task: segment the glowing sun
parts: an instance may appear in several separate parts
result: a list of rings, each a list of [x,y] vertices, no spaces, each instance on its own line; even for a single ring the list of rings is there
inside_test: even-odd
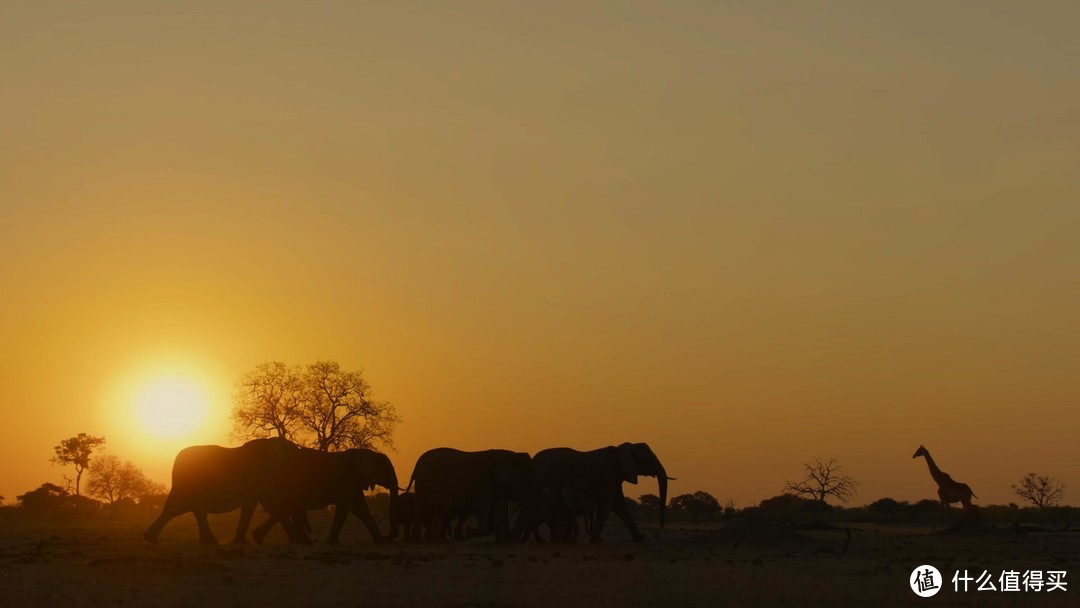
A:
[[[209,410],[209,398],[201,386],[190,379],[179,377],[160,377],[148,381],[135,394],[133,411],[135,419],[141,428],[148,433],[158,437],[176,438],[190,434],[206,424]]]

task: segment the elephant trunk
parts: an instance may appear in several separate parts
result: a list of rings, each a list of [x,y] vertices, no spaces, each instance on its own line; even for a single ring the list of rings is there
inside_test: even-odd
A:
[[[668,482],[668,478],[664,469],[661,464],[657,476],[659,489],[660,509],[660,527],[664,529],[665,521],[665,513],[667,501]]]

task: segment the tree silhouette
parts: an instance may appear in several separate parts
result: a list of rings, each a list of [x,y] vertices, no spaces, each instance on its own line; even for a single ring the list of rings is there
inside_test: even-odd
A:
[[[62,506],[69,495],[68,491],[57,485],[46,482],[37,488],[20,495],[16,496],[17,504],[23,508],[30,510],[48,510],[58,508]]]
[[[80,493],[81,478],[85,469],[89,466],[90,458],[94,450],[105,444],[105,438],[92,436],[82,432],[75,436],[61,441],[54,449],[56,455],[51,460],[54,464],[73,465],[76,471],[75,494],[79,497]]]
[[[150,492],[152,487],[156,486],[163,489],[163,487],[150,481],[140,469],[130,461],[122,461],[114,455],[105,455],[96,459],[89,468],[88,485],[88,494],[111,504],[124,499],[129,499],[133,500]]]
[[[291,367],[280,361],[261,363],[243,376],[237,383],[234,398],[235,406],[232,415],[234,427],[244,437],[249,438],[272,435],[292,439],[299,425],[299,411],[303,396],[303,390],[299,367]]]
[[[243,376],[237,385],[232,416],[235,435],[245,438],[278,436],[324,451],[339,450],[356,447],[371,448],[379,446],[392,447],[394,428],[400,421],[391,403],[372,400],[370,387],[360,371],[344,371],[336,361],[318,361],[304,367],[289,366],[279,361],[261,364]]]
[[[709,493],[702,491],[698,491],[691,494],[685,494],[674,497],[671,501],[672,508],[685,510],[689,513],[694,523],[698,523],[700,518],[704,515],[709,515],[721,512],[721,506],[718,500]]]
[[[812,462],[804,463],[805,475],[802,480],[793,482],[786,482],[784,490],[800,496],[805,496],[824,504],[827,498],[831,496],[842,502],[847,502],[857,494],[858,482],[849,476],[842,475],[842,467],[834,457],[827,460],[816,458]]]
[[[661,502],[659,496],[652,494],[643,494],[638,499],[638,503],[643,515],[650,518],[658,514],[661,506]]]
[[[1059,480],[1045,475],[1038,475],[1034,473],[1029,473],[1017,484],[1013,484],[1011,487],[1014,494],[1030,502],[1035,506],[1041,509],[1054,505],[1061,501],[1064,496],[1065,484]]]

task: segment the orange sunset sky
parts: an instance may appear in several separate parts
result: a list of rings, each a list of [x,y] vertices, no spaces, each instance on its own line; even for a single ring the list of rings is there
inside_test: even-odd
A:
[[[0,5],[0,488],[5,502],[65,473],[48,462],[57,441],[83,431],[108,438],[107,449],[166,484],[175,451],[193,443],[227,443],[233,382],[259,362],[333,360],[364,371],[377,399],[391,401],[402,418],[391,457],[406,482],[416,457],[429,447],[588,448],[647,440],[675,478],[670,494],[704,490],[745,507],[776,494],[814,456],[836,457],[862,485],[855,503],[932,498],[936,489],[914,450],[924,442],[943,469],[972,487],[983,504],[1014,501],[1008,487],[1030,470],[1066,481],[1066,502],[1080,505],[1080,373],[1080,4],[1073,2],[377,2],[15,2]],[[162,385],[177,386],[199,414],[192,428],[171,437],[139,408]],[[657,491],[647,478],[628,495]]]

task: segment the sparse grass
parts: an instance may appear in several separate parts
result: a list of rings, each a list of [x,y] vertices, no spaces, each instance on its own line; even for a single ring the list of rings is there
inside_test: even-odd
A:
[[[837,557],[847,535],[840,529],[785,531],[733,527],[725,532],[720,524],[674,527],[654,537],[655,528],[647,529],[650,542],[632,544],[621,526],[609,525],[602,545],[501,545],[479,541],[446,545],[373,544],[355,518],[346,525],[342,546],[288,547],[277,530],[263,547],[200,547],[191,515],[170,522],[156,547],[141,540],[146,521],[50,522],[20,518],[0,518],[0,605],[266,606],[309,605],[432,606],[565,606],[602,604],[609,606],[907,606],[918,600],[906,585],[912,569],[924,563],[934,564],[950,579],[954,570],[1055,569],[1067,570],[1080,581],[1080,533],[930,535],[928,529],[882,524],[852,526],[852,539],[843,557]],[[1080,587],[1065,593],[953,593],[950,582],[933,600],[936,605],[1072,606]],[[237,514],[211,517],[218,538],[230,538]],[[327,518],[313,516],[314,538],[326,538]]]

